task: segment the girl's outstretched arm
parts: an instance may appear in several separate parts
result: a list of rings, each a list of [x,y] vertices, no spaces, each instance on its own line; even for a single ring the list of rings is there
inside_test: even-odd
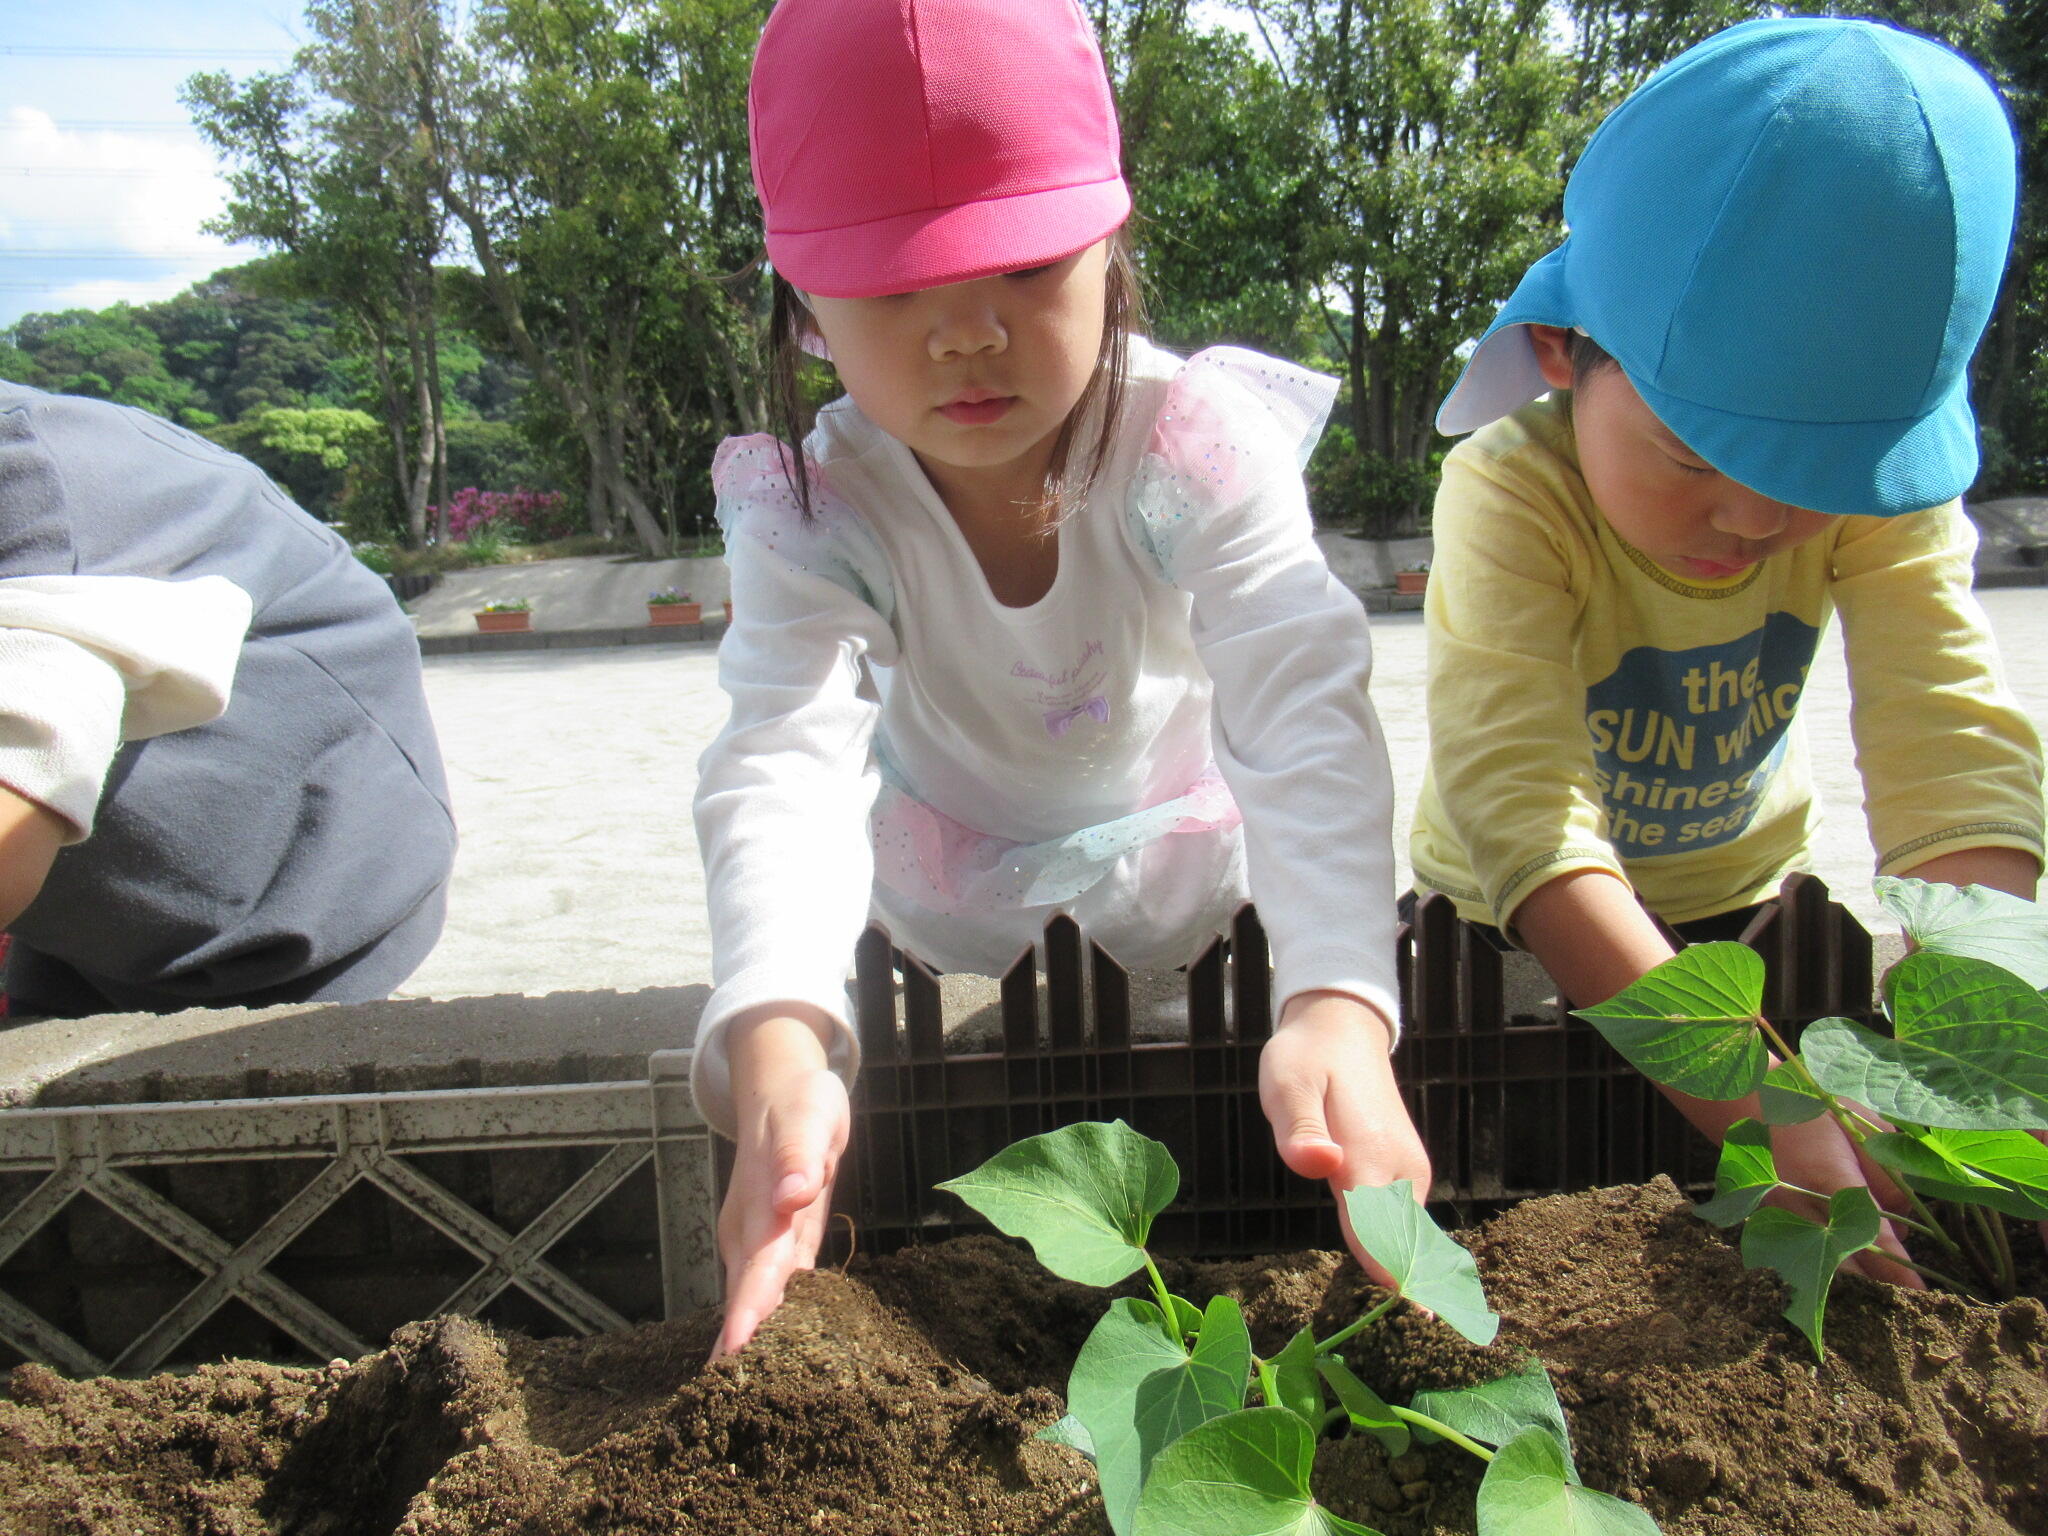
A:
[[[719,1248],[725,1268],[725,1318],[713,1358],[741,1349],[780,1302],[793,1272],[813,1267],[829,1218],[833,1185],[848,1135],[850,1115],[845,1082],[829,1067],[827,1053],[835,1024],[816,1009],[795,1005],[754,1010],[731,1023],[727,1036],[737,1128],[735,1162],[718,1223]]]

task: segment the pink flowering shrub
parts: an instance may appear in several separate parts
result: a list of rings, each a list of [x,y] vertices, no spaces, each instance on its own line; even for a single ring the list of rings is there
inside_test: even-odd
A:
[[[450,539],[461,542],[484,530],[512,535],[529,543],[567,537],[577,531],[567,511],[566,497],[562,493],[533,491],[522,488],[507,492],[490,492],[467,486],[453,495],[448,510]],[[429,507],[430,518],[439,509]]]

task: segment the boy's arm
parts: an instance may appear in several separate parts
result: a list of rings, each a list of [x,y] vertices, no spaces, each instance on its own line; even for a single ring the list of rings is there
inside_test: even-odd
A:
[[[1944,853],[1899,872],[1904,877],[1959,886],[1975,884],[1991,887],[2030,901],[2034,900],[2042,862],[2030,852],[2012,847],[1972,847]]]
[[[1520,938],[1556,980],[1568,1005],[1591,1006],[1614,995],[1675,953],[1624,882],[1603,871],[1581,869],[1539,886],[1513,914]],[[1831,1119],[1823,1117],[1798,1126],[1773,1128],[1772,1147],[1779,1174],[1787,1181],[1824,1194],[1852,1184],[1872,1184],[1882,1201],[1896,1196],[1881,1174],[1862,1166],[1854,1148]],[[1659,1084],[1659,1090],[1705,1135],[1718,1145],[1736,1120],[1761,1117],[1756,1094],[1732,1102],[1698,1099]],[[1851,1263],[1870,1277],[1916,1288],[1923,1284],[1916,1275],[1875,1253],[1865,1253]],[[1895,1233],[1887,1225],[1879,1239],[1885,1252],[1905,1257]],[[1794,1206],[1811,1203],[1793,1195],[1782,1202]],[[1814,1208],[1807,1213],[1820,1218],[1825,1212]]]
[[[75,836],[71,823],[37,802],[0,783],[0,932],[9,927],[36,898],[60,848]]]
[[[2002,880],[2037,877],[2043,827],[2041,746],[2035,727],[2008,689],[1989,623],[1972,590],[1976,530],[1957,502],[1946,506],[1890,519],[1847,518],[1832,551],[1831,595],[1841,615],[1852,700],[1851,720],[1878,872],[1962,883],[1989,883],[2024,894]]]

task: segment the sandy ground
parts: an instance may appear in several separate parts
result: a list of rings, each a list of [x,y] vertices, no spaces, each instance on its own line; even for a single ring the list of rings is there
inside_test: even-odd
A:
[[[400,995],[414,997],[615,987],[623,990],[709,979],[710,957],[699,862],[689,815],[697,756],[724,719],[713,648],[689,646],[439,657],[426,662],[427,688],[442,740],[463,839],[444,939]],[[1880,921],[1868,887],[1871,859],[1847,727],[1846,680],[1839,643],[1826,639],[1803,711],[1827,813],[1816,870],[1873,927]],[[1424,766],[1423,631],[1419,614],[1376,618],[1378,655],[1374,692],[1394,763],[1398,827],[1406,828]],[[2017,588],[1979,593],[2001,642],[2012,682],[2038,725],[2048,729],[2048,588]],[[1400,878],[1406,882],[1405,837],[1396,841]]]

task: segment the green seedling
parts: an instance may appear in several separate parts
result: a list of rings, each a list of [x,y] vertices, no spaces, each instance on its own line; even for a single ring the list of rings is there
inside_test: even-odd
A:
[[[1238,1302],[1221,1295],[1201,1306],[1171,1293],[1145,1245],[1153,1222],[1178,1193],[1179,1173],[1167,1149],[1120,1122],[1077,1124],[1014,1144],[969,1174],[942,1184],[1004,1232],[1028,1243],[1044,1267],[1073,1282],[1108,1287],[1143,1270],[1153,1296],[1114,1300],[1082,1346],[1068,1383],[1068,1415],[1039,1436],[1091,1457],[1115,1536],[1379,1536],[1318,1504],[1309,1485],[1316,1443],[1327,1434],[1369,1433],[1396,1456],[1416,1441],[1448,1443],[1488,1463],[1479,1498],[1479,1536],[1654,1536],[1658,1528],[1645,1512],[1580,1484],[1561,1407],[1539,1360],[1480,1387],[1424,1393],[1407,1407],[1389,1404],[1351,1369],[1339,1352],[1343,1345],[1402,1302],[1428,1310],[1474,1344],[1492,1343],[1501,1322],[1486,1302],[1472,1256],[1427,1219],[1407,1182],[1347,1192],[1346,1211],[1361,1245],[1391,1274],[1398,1289],[1356,1320],[1320,1340],[1304,1329],[1269,1359],[1255,1354]]]
[[[1821,1019],[1806,1028],[1797,1053],[1761,1014],[1764,967],[1756,953],[1736,943],[1688,947],[1608,1002],[1579,1012],[1646,1076],[1696,1097],[1730,1101],[1757,1093],[1760,1117],[1737,1121],[1724,1138],[1714,1198],[1695,1207],[1702,1219],[1741,1228],[1745,1263],[1776,1270],[1791,1292],[1785,1314],[1823,1356],[1823,1314],[1834,1274],[1849,1257],[1876,1246],[1884,1214],[1864,1188],[1845,1189],[1825,1200],[1780,1178],[1772,1152],[1772,1131],[1827,1115],[1905,1190],[1910,1208],[1890,1217],[1976,1270],[1988,1288],[2009,1297],[2015,1289],[2014,1261],[2001,1216],[2048,1221],[2048,1149],[2035,1135],[2048,1127],[2048,909],[1995,890],[1883,878],[1877,894],[1917,946],[1883,978],[1889,1036],[1843,1018]],[[1779,1189],[1811,1196],[1828,1209],[1824,1222],[1761,1203]],[[1925,1275],[1954,1289],[1971,1289],[1943,1272],[1914,1264]]]

